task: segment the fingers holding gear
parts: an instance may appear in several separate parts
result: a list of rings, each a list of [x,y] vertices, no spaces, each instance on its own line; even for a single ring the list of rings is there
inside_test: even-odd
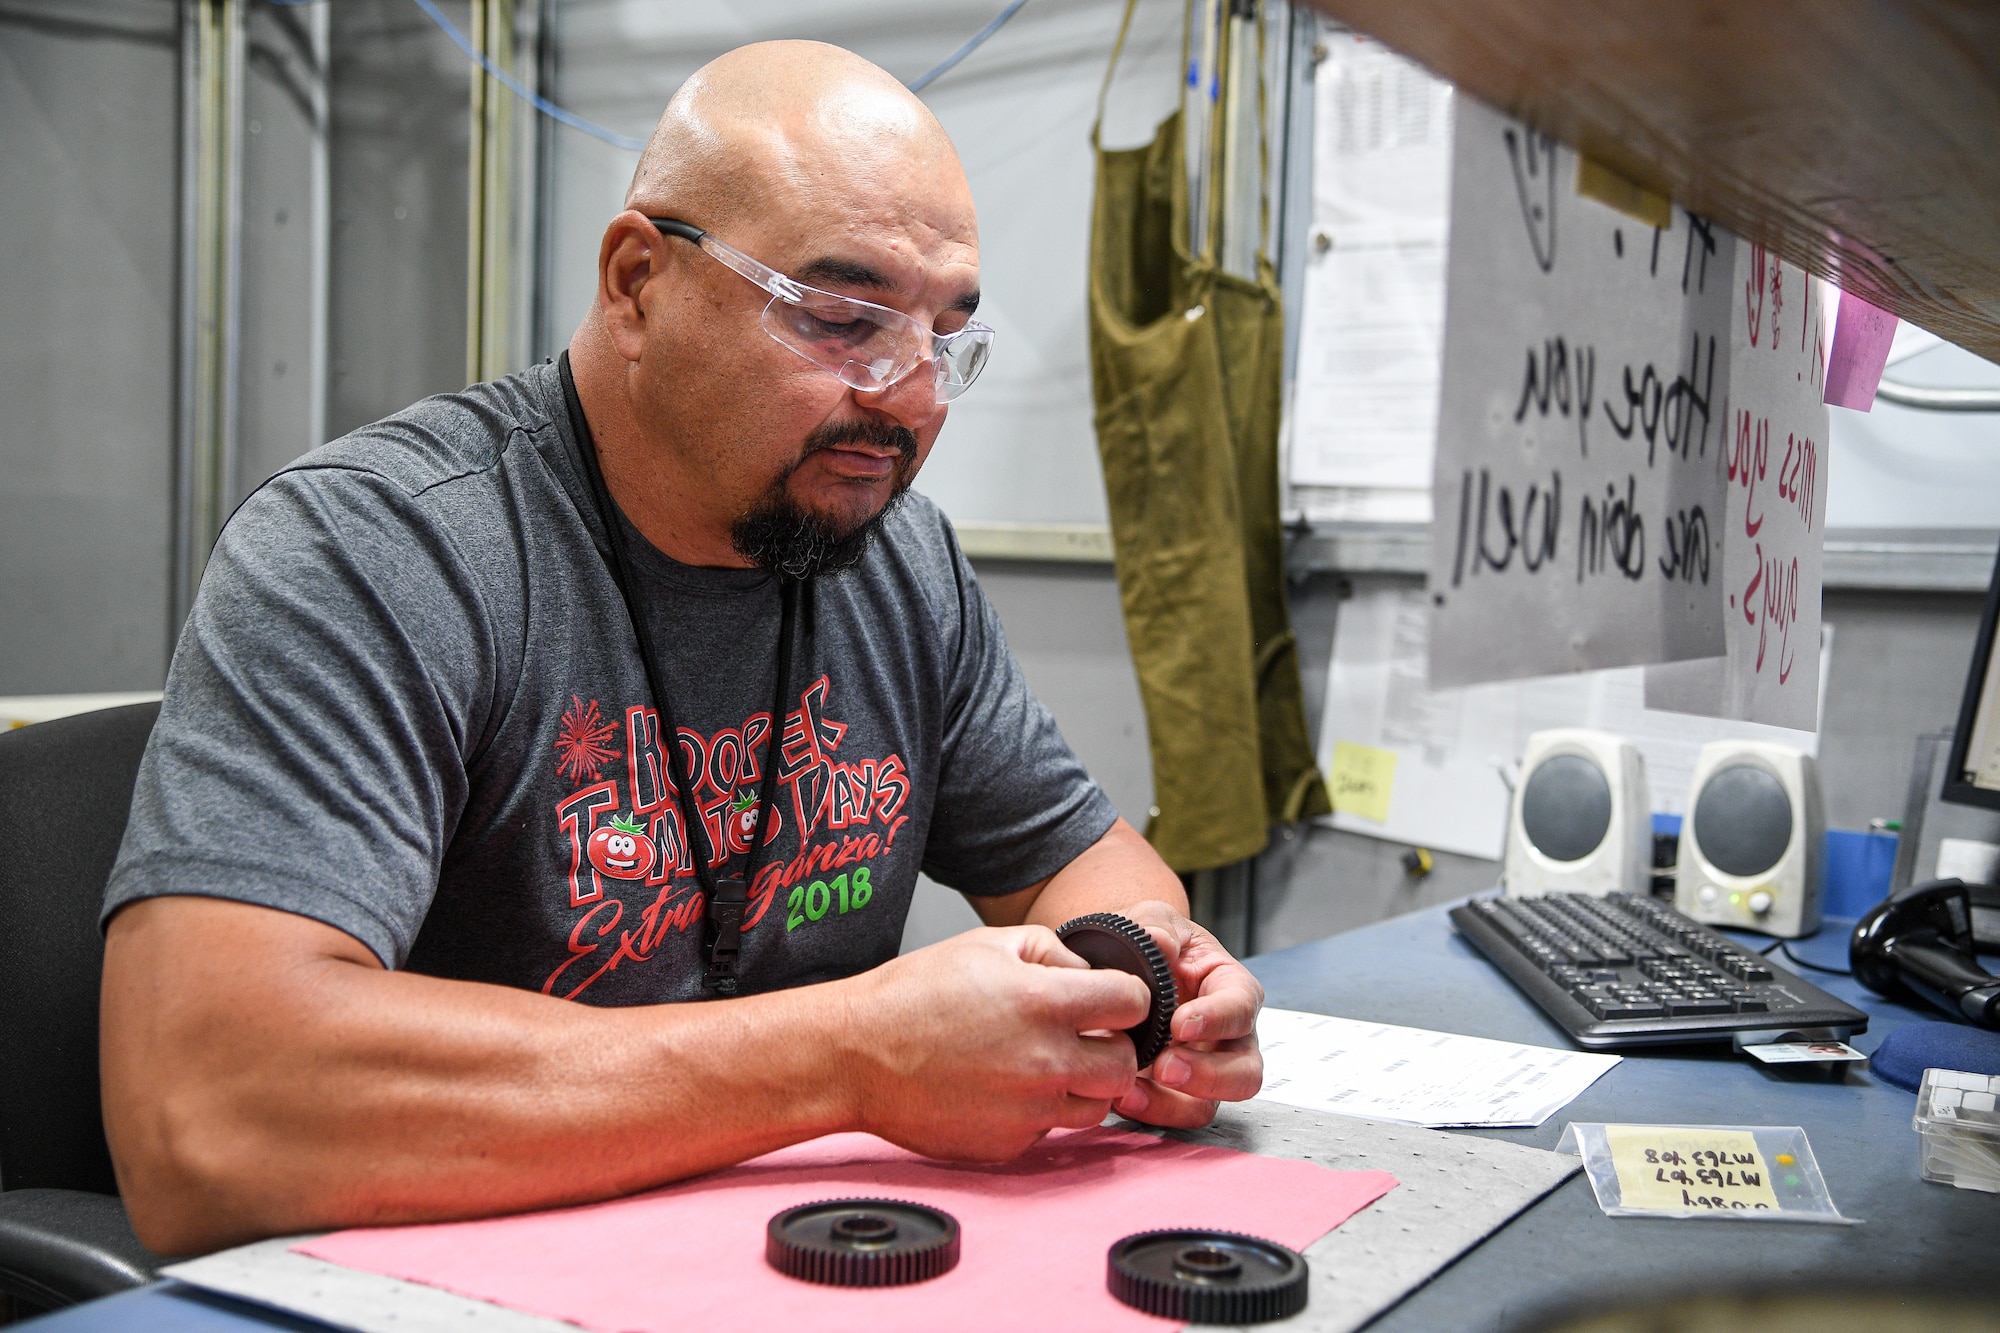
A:
[[[1114,913],[1094,913],[1068,921],[1056,932],[1064,945],[1095,968],[1123,971],[1140,979],[1150,990],[1151,1002],[1147,1016],[1138,1024],[1125,1030],[1134,1047],[1139,1069],[1147,1069],[1171,1040],[1173,1017],[1178,1004],[1177,987],[1165,956],[1149,932],[1127,917]]]

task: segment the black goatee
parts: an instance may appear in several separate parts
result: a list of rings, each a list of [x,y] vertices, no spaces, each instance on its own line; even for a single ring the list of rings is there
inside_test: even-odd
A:
[[[847,569],[859,562],[885,520],[897,507],[913,482],[917,452],[915,433],[903,427],[877,421],[864,420],[824,425],[809,438],[800,458],[775,480],[762,501],[731,524],[732,543],[736,552],[768,572],[802,580]],[[897,450],[898,458],[892,495],[881,509],[864,521],[843,526],[798,504],[787,491],[791,477],[814,453],[852,442]]]

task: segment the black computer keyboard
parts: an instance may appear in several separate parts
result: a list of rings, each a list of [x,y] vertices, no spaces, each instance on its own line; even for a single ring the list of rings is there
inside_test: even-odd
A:
[[[1601,897],[1559,892],[1539,897],[1492,897],[1471,900],[1448,914],[1455,926],[1582,1046],[1595,1049],[1726,1038],[1745,1045],[1782,1040],[1788,1034],[1838,1039],[1867,1029],[1867,1015],[1671,908],[1644,897],[1619,893]]]

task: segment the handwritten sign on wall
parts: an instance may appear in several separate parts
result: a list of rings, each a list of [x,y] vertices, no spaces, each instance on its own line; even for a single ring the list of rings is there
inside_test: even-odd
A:
[[[1555,673],[1720,656],[1726,651],[1720,531],[1726,507],[1725,408],[1729,395],[1736,239],[1707,221],[1677,208],[1660,229],[1576,194],[1577,158],[1570,149],[1461,95],[1456,100],[1447,310],[1434,496],[1429,676],[1434,688]]]
[[[1761,247],[1742,242],[1737,248],[1729,396],[1724,425],[1728,496],[1725,521],[1720,530],[1728,648],[1724,658],[1647,668],[1646,706],[1816,731],[1818,720],[1821,602],[1829,414],[1825,404],[1827,311],[1822,284]]]

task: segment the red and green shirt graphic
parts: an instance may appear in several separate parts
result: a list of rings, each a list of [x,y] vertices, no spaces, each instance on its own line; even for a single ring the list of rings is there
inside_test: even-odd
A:
[[[574,999],[620,966],[648,964],[669,935],[700,934],[705,904],[694,866],[696,840],[688,836],[653,708],[628,706],[623,730],[602,724],[600,703],[573,698],[555,747],[558,773],[581,785],[555,805],[555,822],[568,848],[567,902],[577,913],[563,960],[542,984],[544,992]],[[831,682],[823,675],[800,695],[798,709],[788,714],[780,742],[777,784],[743,930],[754,931],[782,896],[782,930],[788,932],[872,907],[875,863],[894,852],[897,835],[907,822],[912,779],[900,754],[865,756],[840,752],[849,728],[826,714]],[[771,715],[763,711],[708,736],[684,727],[678,737],[716,875],[740,873],[748,864],[771,729]],[[610,734],[619,736],[623,749],[606,747]]]

